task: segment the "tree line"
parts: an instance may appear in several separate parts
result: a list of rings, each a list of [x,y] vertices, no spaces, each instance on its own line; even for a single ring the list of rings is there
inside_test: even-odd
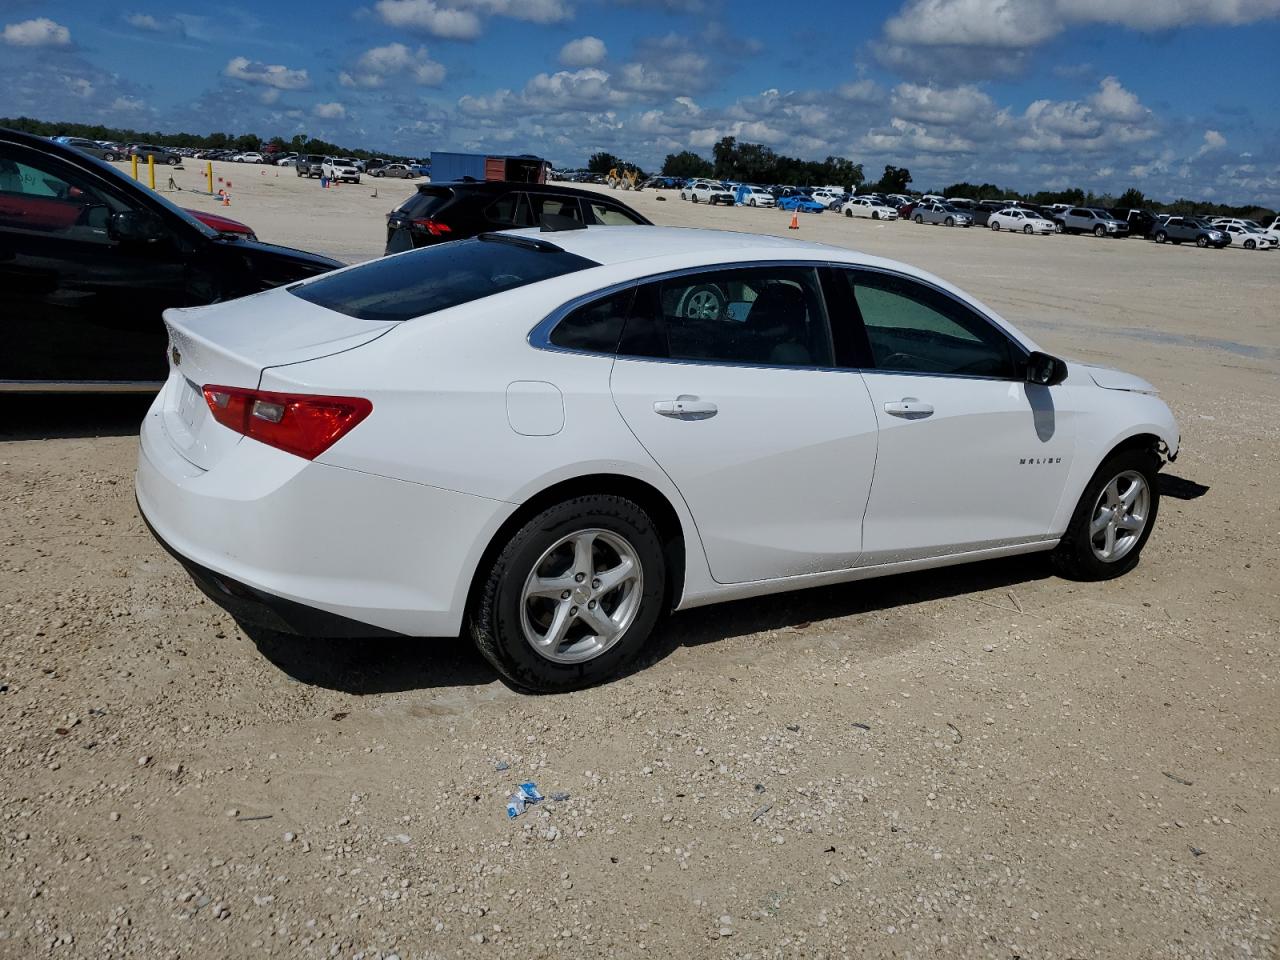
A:
[[[259,152],[272,145],[283,151],[343,156],[366,159],[376,156],[395,162],[411,162],[415,159],[387,153],[374,153],[364,149],[345,147],[303,134],[294,135],[289,141],[278,135],[265,139],[255,134],[235,134],[224,132],[197,134],[185,132],[167,133],[119,128],[104,125],[40,120],[27,117],[0,118],[0,126],[45,137],[70,136],[93,140],[146,143],[158,146],[232,150],[238,152]]]

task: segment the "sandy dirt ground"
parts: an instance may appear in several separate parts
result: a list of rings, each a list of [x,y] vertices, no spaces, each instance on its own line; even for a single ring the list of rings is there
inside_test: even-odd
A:
[[[1106,585],[1056,580],[1034,556],[697,610],[670,619],[643,665],[616,683],[564,697],[529,697],[508,690],[462,641],[334,642],[247,635],[196,590],[138,520],[131,488],[142,400],[6,400],[0,442],[0,956],[213,958],[696,957],[729,958],[1276,958],[1280,928],[1280,455],[1279,254],[1160,247],[1138,240],[1022,236],[840,218],[802,215],[798,234],[912,262],[967,288],[1058,354],[1124,367],[1157,383],[1182,423],[1184,454],[1166,470],[1159,524],[1135,573]],[[358,261],[381,253],[385,213],[414,188],[396,180],[325,189],[285,172],[219,163],[233,183],[230,213],[265,238]],[[622,197],[657,222],[787,234],[787,213],[697,206],[651,191]],[[508,822],[503,800],[521,780],[567,794]],[[183,205],[214,208],[191,169],[175,172]]]

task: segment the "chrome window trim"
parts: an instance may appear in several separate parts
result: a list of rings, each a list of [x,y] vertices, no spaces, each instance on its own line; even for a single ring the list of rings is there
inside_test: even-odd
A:
[[[157,393],[164,385],[164,381],[109,381],[95,380],[73,381],[45,380],[0,380],[0,393]]]
[[[592,351],[563,347],[551,343],[550,336],[556,325],[574,310],[627,289],[648,283],[715,271],[756,267],[764,268],[790,266],[818,269],[825,268],[867,271],[917,283],[940,294],[979,317],[1010,342],[1025,361],[1031,352],[999,324],[984,313],[951,292],[927,280],[899,271],[871,265],[825,260],[761,260],[712,264],[666,271],[618,282],[578,296],[559,306],[531,329],[526,338],[531,347],[547,352],[645,362],[764,369],[933,377],[1013,383],[1023,382],[1017,378],[994,377],[982,375],[883,370],[877,367],[803,366],[651,357],[612,352]],[[831,317],[827,319],[830,334]]]

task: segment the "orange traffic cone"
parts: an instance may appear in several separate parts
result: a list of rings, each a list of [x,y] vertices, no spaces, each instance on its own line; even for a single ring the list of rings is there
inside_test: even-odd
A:
[[[788,229],[795,230],[799,230],[798,210],[793,210],[793,214]]]

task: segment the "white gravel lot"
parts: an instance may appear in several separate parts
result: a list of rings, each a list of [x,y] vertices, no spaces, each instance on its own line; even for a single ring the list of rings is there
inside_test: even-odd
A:
[[[917,263],[970,290],[1057,353],[1126,368],[1157,383],[1182,423],[1185,451],[1168,473],[1158,527],[1136,572],[1110,584],[1075,584],[1053,578],[1038,558],[1019,558],[703,609],[671,618],[642,667],[610,685],[568,696],[528,697],[508,690],[461,640],[322,642],[245,633],[199,593],[138,520],[131,487],[141,400],[4,399],[0,462],[0,957],[240,958],[671,957],[758,958],[1276,958],[1280,928],[1280,762],[1278,600],[1280,339],[1275,310],[1280,254],[1161,247],[1139,240],[1020,236],[802,216],[799,234]],[[413,186],[386,180],[328,190],[284,172],[219,164],[234,186],[231,214],[270,239],[354,260],[380,254],[385,213]],[[622,197],[659,223],[728,227],[789,235],[783,212],[699,207],[651,191]],[[520,780],[569,794],[508,821],[503,801]],[[185,191],[185,205],[214,207]]]

